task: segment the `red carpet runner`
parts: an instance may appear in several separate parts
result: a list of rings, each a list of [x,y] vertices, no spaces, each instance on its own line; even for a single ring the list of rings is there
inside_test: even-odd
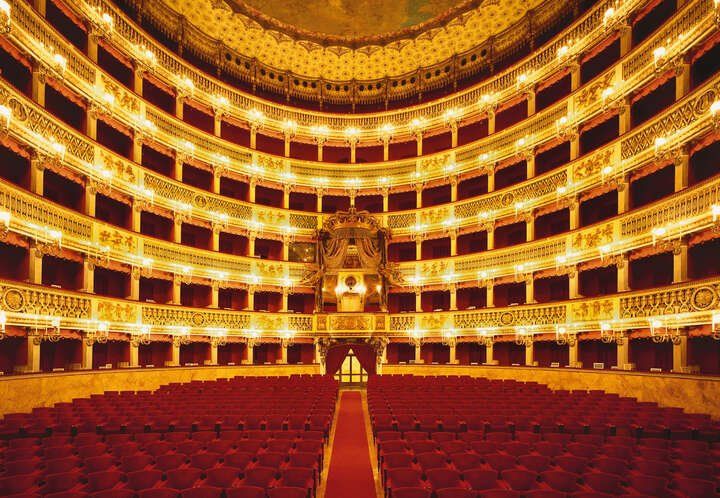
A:
[[[363,414],[361,393],[357,391],[347,391],[341,393],[341,398],[326,488],[325,498],[375,498],[376,494],[373,474],[370,460],[366,430]]]

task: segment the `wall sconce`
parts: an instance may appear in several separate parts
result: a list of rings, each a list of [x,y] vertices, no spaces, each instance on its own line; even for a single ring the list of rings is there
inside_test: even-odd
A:
[[[265,121],[266,117],[262,112],[254,108],[248,111],[248,122],[250,125],[252,130],[256,131],[264,126]]]
[[[492,346],[494,342],[494,336],[487,331],[489,330],[481,329],[478,336],[477,340],[478,344],[488,347]]]
[[[614,342],[621,346],[623,340],[622,333],[614,330],[609,322],[601,322],[601,342],[608,344]]]
[[[224,115],[229,113],[230,105],[229,100],[224,96],[218,95],[213,96],[213,109],[214,113],[220,117]]]
[[[713,124],[716,129],[720,127],[720,100],[713,102],[710,107],[710,110],[713,121]]]
[[[524,327],[517,327],[515,335],[515,343],[518,345],[522,345],[527,347],[533,343],[533,337],[531,333],[529,333],[528,329]]]
[[[577,338],[576,334],[571,334],[565,326],[556,325],[556,343],[561,346],[567,345],[573,347],[577,342]]]
[[[56,52],[52,54],[53,70],[62,78],[66,69],[67,64],[67,60],[64,56]]]
[[[0,105],[0,129],[3,133],[7,133],[9,129],[10,122],[12,115],[12,109],[9,107],[4,105]]]
[[[11,30],[11,7],[9,3],[5,0],[0,0],[0,33],[4,34],[8,34]]]
[[[137,45],[134,50],[135,52],[135,58],[138,65],[141,69],[146,72],[154,67],[157,63],[157,58],[155,54],[148,48],[143,45]]]
[[[719,340],[720,340],[720,311],[715,311],[712,315],[712,334],[714,339]]]
[[[660,46],[653,51],[654,65],[656,71],[660,71],[664,66],[667,59],[667,50],[664,46]]]
[[[0,339],[4,339],[6,330],[7,319],[7,315],[5,311],[0,311]]]
[[[10,225],[11,217],[11,213],[7,211],[0,211],[0,235],[5,236],[8,234]]]
[[[392,139],[395,127],[390,123],[386,123],[379,127],[378,130],[380,141],[384,143],[388,142]]]
[[[50,148],[52,152],[53,159],[61,163],[64,159],[64,156],[66,152],[67,147],[63,144],[59,143],[53,136],[50,140]]]
[[[181,75],[177,75],[177,91],[178,97],[192,97],[194,93],[195,86],[193,81],[187,76]]]

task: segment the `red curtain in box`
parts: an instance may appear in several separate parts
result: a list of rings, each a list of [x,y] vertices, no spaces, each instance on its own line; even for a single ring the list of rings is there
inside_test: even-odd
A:
[[[449,363],[450,355],[449,347],[439,343],[428,343],[422,345],[421,354],[424,363],[429,364],[435,363],[444,364]]]
[[[199,342],[192,342],[192,343],[180,346],[180,364],[184,365],[188,363],[195,363],[199,365],[204,365],[205,361],[210,359],[209,348],[210,347],[209,343]]]
[[[143,366],[151,364],[155,367],[165,367],[165,362],[171,360],[171,352],[172,344],[169,342],[152,342],[148,345],[139,344],[138,353],[138,361],[139,365]]]
[[[593,363],[604,363],[604,367],[607,369],[617,364],[617,346],[614,342],[606,344],[600,340],[585,340],[579,342],[579,358],[583,365],[583,368],[589,369],[593,369]]]
[[[51,371],[55,368],[66,368],[69,364],[82,362],[82,344],[81,340],[75,339],[61,339],[57,342],[43,341],[40,347],[40,371]]]
[[[697,336],[688,338],[688,365],[698,365],[701,373],[716,375],[720,374],[720,341],[714,339],[710,336]]]
[[[341,344],[330,347],[326,357],[326,375],[333,375],[337,372],[351,348],[358,359],[362,368],[367,371],[368,375],[374,375],[376,372],[376,355],[374,350],[368,344]]]
[[[129,342],[125,341],[110,341],[110,340],[105,343],[95,343],[93,346],[93,369],[96,369],[107,364],[111,364],[113,368],[117,368],[120,362],[129,362]]]
[[[561,367],[568,365],[569,361],[569,349],[567,345],[561,346],[554,341],[539,341],[534,343],[534,360],[538,362],[538,366],[543,367],[550,367],[551,363],[559,363]]]
[[[13,373],[15,367],[26,364],[27,358],[26,337],[6,337],[0,341],[0,370],[5,376]]]
[[[458,343],[456,347],[456,360],[462,365],[468,365],[474,363],[479,365],[486,362],[486,347],[474,342],[464,342],[462,343]]]
[[[525,364],[525,345],[518,345],[514,342],[495,342],[493,349],[493,359],[497,361],[500,366],[509,366],[514,364],[523,365]]]
[[[313,344],[301,344],[300,346],[301,348],[300,359],[303,364],[313,364],[315,361],[315,348]]]
[[[673,347],[671,342],[655,343],[649,338],[638,338],[630,340],[629,347],[629,363],[635,363],[637,371],[648,371],[652,368],[660,368],[664,372],[668,372],[672,369],[673,359]]]
[[[222,365],[226,365],[233,362],[236,366],[242,364],[242,361],[246,359],[246,343],[227,343],[226,345],[218,347],[218,364]]]

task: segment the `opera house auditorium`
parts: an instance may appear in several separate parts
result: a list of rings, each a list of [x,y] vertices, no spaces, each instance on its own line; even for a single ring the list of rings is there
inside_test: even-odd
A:
[[[720,497],[720,0],[0,0],[0,496],[70,498],[403,498]]]

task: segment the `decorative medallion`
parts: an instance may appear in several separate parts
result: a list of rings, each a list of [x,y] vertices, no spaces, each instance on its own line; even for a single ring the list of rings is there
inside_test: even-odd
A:
[[[510,312],[503,312],[500,316],[500,323],[505,326],[507,326],[511,325],[514,321],[515,320],[514,315]]]
[[[22,311],[25,305],[25,299],[23,295],[19,290],[15,289],[8,289],[5,293],[3,297],[4,304],[6,309],[10,311],[17,312]]]
[[[205,318],[204,314],[200,313],[194,313],[191,318],[191,321],[194,327],[201,327],[205,325]]]
[[[717,295],[711,287],[706,286],[698,288],[694,291],[691,300],[691,302],[694,308],[699,311],[703,311],[712,308],[715,304],[717,300]]]

